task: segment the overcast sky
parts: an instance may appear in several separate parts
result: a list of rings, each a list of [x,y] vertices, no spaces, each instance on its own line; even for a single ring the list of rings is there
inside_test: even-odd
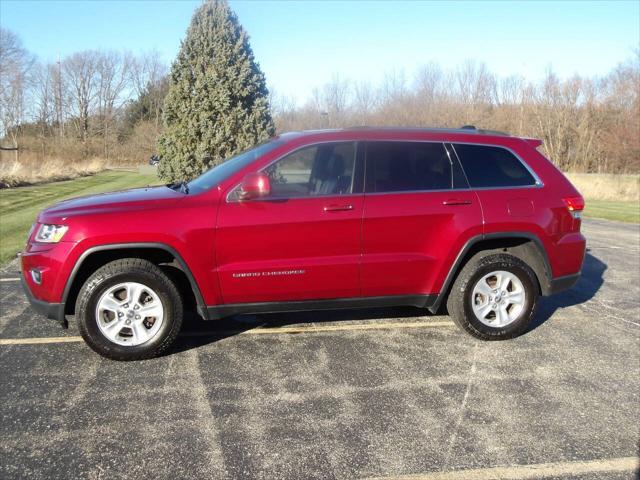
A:
[[[280,93],[295,97],[300,102],[306,99],[314,86],[319,86],[337,73],[344,79],[379,81],[387,71],[404,71],[409,78],[421,64],[434,61],[450,69],[469,59],[485,62],[492,71],[502,76],[517,74],[536,80],[550,65],[562,78],[574,74],[603,75],[619,62],[629,58],[640,43],[640,1],[560,2],[546,1],[519,2],[513,1],[484,2],[388,1],[256,1],[230,1],[250,36],[255,55],[266,74],[268,83]],[[96,48],[125,49],[136,53],[156,49],[169,64],[175,56],[194,10],[200,2],[189,0],[110,1],[2,0],[0,4],[0,23],[19,35],[28,49],[44,60],[52,60],[76,51]]]

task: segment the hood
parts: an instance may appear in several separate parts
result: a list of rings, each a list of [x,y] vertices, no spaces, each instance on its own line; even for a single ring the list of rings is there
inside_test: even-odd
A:
[[[184,198],[185,194],[173,190],[165,186],[134,189],[84,196],[62,201],[43,210],[38,217],[39,223],[55,223],[55,220],[82,215],[104,213],[126,210],[143,210],[171,204]]]

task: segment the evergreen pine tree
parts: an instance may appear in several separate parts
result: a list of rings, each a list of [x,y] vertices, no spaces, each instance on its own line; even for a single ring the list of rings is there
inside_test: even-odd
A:
[[[255,60],[246,31],[242,27],[226,0],[206,0],[195,12],[178,55],[171,68],[171,82],[164,106],[163,116],[165,129],[158,141],[158,152],[161,158],[159,169],[160,178],[170,181],[189,180],[209,168],[271,136],[275,132],[270,112],[265,77]]]

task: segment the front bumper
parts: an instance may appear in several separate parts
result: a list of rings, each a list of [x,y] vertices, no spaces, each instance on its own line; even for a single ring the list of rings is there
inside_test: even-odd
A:
[[[66,306],[62,303],[50,303],[42,300],[36,299],[30,290],[23,276],[21,278],[21,283],[26,296],[33,309],[39,314],[53,320],[57,320],[65,326],[66,322],[64,311]]]
[[[67,270],[73,250],[77,244],[73,242],[66,242],[62,241],[54,244],[41,244],[29,242],[24,251],[20,254],[21,266],[21,282],[26,296],[35,311],[48,318],[59,321],[62,325],[66,327],[64,298],[62,294],[64,290],[68,274]],[[36,282],[31,273],[35,270],[39,271],[40,279]]]

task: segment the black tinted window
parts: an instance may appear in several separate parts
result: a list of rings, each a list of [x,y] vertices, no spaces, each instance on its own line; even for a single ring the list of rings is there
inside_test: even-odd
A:
[[[413,191],[452,189],[452,170],[451,163],[443,144],[439,143],[413,142],[369,142],[367,146],[367,192],[374,192]]]
[[[460,159],[465,173],[472,188],[487,187],[514,187],[535,185],[535,179],[523,164],[510,152],[504,148],[488,146],[455,144],[455,149]]]

